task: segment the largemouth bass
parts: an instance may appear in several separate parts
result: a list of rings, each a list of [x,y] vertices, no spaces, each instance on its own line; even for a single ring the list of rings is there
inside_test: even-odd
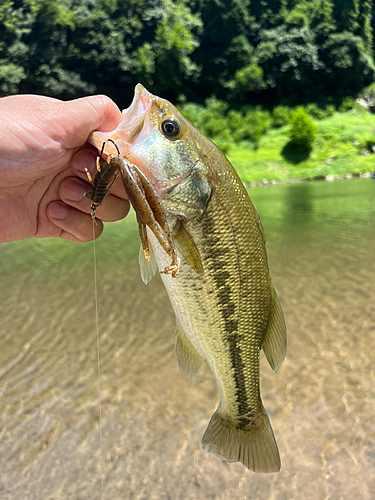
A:
[[[100,150],[104,141],[113,140],[124,157],[139,168],[148,179],[161,201],[172,237],[181,261],[179,276],[161,275],[176,317],[175,348],[177,361],[182,375],[194,381],[202,364],[206,361],[215,377],[221,401],[212,417],[202,439],[202,449],[232,462],[239,461],[256,472],[274,472],[280,469],[280,457],[268,416],[261,400],[259,386],[259,356],[262,349],[272,369],[276,371],[284,359],[286,350],[286,329],[282,311],[271,281],[267,260],[264,232],[258,215],[241,181],[230,163],[217,147],[191,124],[171,103],[148,92],[142,85],[137,84],[132,104],[124,113],[124,118],[116,130],[110,133],[94,132],[89,139]],[[152,249],[150,262],[140,253],[141,275],[146,283],[153,276],[157,267],[161,270],[168,266],[169,258],[151,231],[146,230]],[[104,152],[111,155],[117,155],[114,145],[107,141]]]

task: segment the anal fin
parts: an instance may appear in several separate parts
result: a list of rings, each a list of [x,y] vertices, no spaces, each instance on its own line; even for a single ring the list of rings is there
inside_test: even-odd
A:
[[[151,245],[149,245],[149,260],[146,259],[143,247],[141,244],[139,255],[140,272],[142,280],[146,285],[152,279],[156,272],[157,266],[153,250]]]
[[[278,298],[274,289],[272,289],[271,307],[270,318],[267,332],[264,339],[262,346],[263,351],[272,369],[276,372],[282,363],[285,357],[287,344],[286,327],[282,310]]]
[[[192,344],[179,324],[177,322],[175,334],[175,353],[180,372],[184,377],[191,381],[195,381],[197,377],[198,372],[205,360],[197,351]]]

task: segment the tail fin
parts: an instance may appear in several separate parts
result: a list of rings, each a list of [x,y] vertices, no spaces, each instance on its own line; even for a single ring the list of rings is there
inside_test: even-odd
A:
[[[219,409],[213,414],[202,440],[202,447],[204,451],[212,453],[225,459],[230,462],[240,461],[248,468],[256,472],[276,472],[280,470],[280,458],[277,446],[267,414],[263,407],[261,416],[256,425],[252,425],[247,428],[236,428],[229,420],[225,419]]]

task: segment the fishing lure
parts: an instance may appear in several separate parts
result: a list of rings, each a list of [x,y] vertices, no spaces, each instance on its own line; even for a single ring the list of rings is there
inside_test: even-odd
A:
[[[108,155],[106,160],[100,165],[105,144],[104,142],[100,154],[96,161],[97,174],[93,180],[89,171],[85,169],[89,181],[93,188],[84,196],[92,201],[91,210],[91,216],[95,218],[97,209],[109,193],[120,174],[123,182],[124,188],[128,198],[136,213],[143,253],[148,262],[151,258],[146,226],[151,230],[164,250],[171,258],[171,264],[162,270],[161,274],[171,274],[173,278],[179,274],[180,260],[177,255],[175,247],[160,200],[151,184],[141,171],[136,166],[120,155],[120,151],[114,141],[109,139],[115,146],[118,156],[113,157]]]
[[[91,210],[91,215],[94,219],[96,215],[96,210],[102,203],[111,190],[120,173],[120,169],[115,165],[111,165],[111,163],[107,161],[103,162],[100,166],[100,159],[104,159],[102,157],[105,144],[104,141],[100,154],[96,159],[97,174],[93,180],[88,168],[84,168],[90,184],[93,186],[92,190],[85,194],[84,196],[92,201]],[[109,139],[115,146],[119,157],[120,153],[116,145],[113,140]]]

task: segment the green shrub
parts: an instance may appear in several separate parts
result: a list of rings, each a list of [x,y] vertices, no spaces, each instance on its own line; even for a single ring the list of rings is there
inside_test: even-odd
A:
[[[243,113],[236,111],[231,111],[228,113],[229,127],[231,131],[234,142],[250,141],[257,145],[261,137],[271,125],[271,116],[269,112],[258,107],[250,108]]]
[[[193,103],[185,103],[178,106],[179,111],[199,129],[200,129],[201,125],[201,121],[202,112],[204,111],[204,107],[200,105]]]
[[[345,97],[339,107],[339,111],[342,112],[347,112],[357,107],[359,107],[358,106],[355,100],[351,97]]]
[[[227,125],[227,121],[225,117],[219,116],[211,115],[207,113],[204,113],[204,117],[205,119],[198,128],[207,136],[212,139],[216,137],[221,135],[226,129]]]
[[[228,104],[213,97],[210,98],[205,101],[205,107],[191,103],[187,103],[179,107],[180,111],[205,135],[212,139],[222,134],[227,129],[227,120],[225,116],[228,106]]]
[[[330,104],[328,105],[327,105],[325,109],[327,118],[333,116],[336,111],[336,109],[334,105]]]
[[[358,146],[358,148],[362,151],[368,151],[371,153],[375,152],[374,150],[375,148],[375,135],[371,135],[373,136],[366,136],[360,139]]]
[[[238,128],[242,125],[243,117],[243,112],[235,110],[230,110],[227,115],[228,123],[230,129],[234,130]]]
[[[375,81],[368,86],[357,96],[364,100],[367,104],[368,108],[371,112],[375,112]]]
[[[206,110],[211,113],[214,114],[222,116],[226,113],[228,108],[228,104],[226,102],[219,100],[214,96],[212,96],[207,99],[206,98],[205,104]]]
[[[179,107],[181,112],[204,134],[212,140],[222,149],[228,151],[231,144],[235,142],[251,141],[256,147],[262,135],[263,135],[271,125],[271,117],[270,113],[259,106],[254,108],[249,108],[239,111],[231,110],[227,113],[228,104],[215,98],[206,99],[206,105],[205,107],[190,103],[183,104]]]
[[[224,154],[227,154],[230,150],[233,145],[233,142],[229,139],[228,139],[224,136],[222,137],[218,137],[213,140],[213,141]]]
[[[279,106],[274,107],[272,113],[272,124],[275,128],[284,126],[288,124],[289,124],[292,111],[291,110],[288,106],[279,105]]]
[[[293,113],[291,117],[291,122],[290,139],[293,144],[309,150],[312,149],[313,144],[316,136],[316,127],[312,119],[309,115],[303,108],[299,107]]]
[[[306,105],[305,104],[304,108],[307,113],[313,118],[318,120],[322,120],[331,116],[336,112],[335,108],[333,104],[328,105],[324,108],[314,103],[310,103]]]
[[[373,82],[365,88],[361,94],[361,95],[372,94],[372,95],[375,99],[375,82]]]
[[[243,128],[246,129],[246,134],[243,134],[241,140],[249,140],[254,142],[257,147],[260,137],[270,128],[271,124],[271,115],[269,111],[263,109],[259,106],[255,107],[257,108],[252,108],[247,111],[244,117],[244,121]]]
[[[325,110],[319,107],[314,103],[310,103],[303,107],[307,113],[312,117],[318,120],[321,120],[327,117],[326,116]]]

